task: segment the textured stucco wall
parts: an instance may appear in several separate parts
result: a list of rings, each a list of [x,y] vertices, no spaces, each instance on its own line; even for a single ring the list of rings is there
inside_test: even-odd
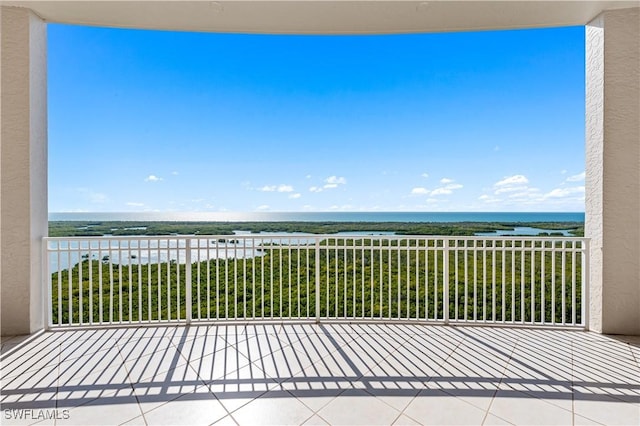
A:
[[[591,237],[590,278],[590,329],[604,333],[640,335],[640,8],[606,11],[588,25],[586,31],[587,42],[586,63],[587,80],[586,95],[586,171],[586,236]]]
[[[43,327],[42,267],[41,240],[47,233],[47,128],[46,25],[28,9],[3,7],[1,15],[1,39],[0,62],[1,72],[0,101],[1,107],[0,196],[3,208],[0,212],[0,255],[2,267],[0,274],[2,335],[31,333]]]

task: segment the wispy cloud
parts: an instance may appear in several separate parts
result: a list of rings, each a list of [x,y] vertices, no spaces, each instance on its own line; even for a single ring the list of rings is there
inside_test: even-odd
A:
[[[425,172],[426,173],[422,173],[420,176],[424,178],[428,178],[429,176],[429,174]]]
[[[504,178],[493,185],[494,194],[497,195],[508,193],[528,191],[529,187],[528,185],[529,181],[527,177],[523,175],[513,175]]]
[[[158,182],[163,180],[163,178],[157,176],[152,174],[153,175],[150,175],[146,178],[144,179],[146,183],[147,182]]]
[[[297,199],[301,197],[301,194],[299,193],[293,193],[288,196],[288,198],[293,199]]]
[[[495,188],[506,187],[515,185],[528,184],[529,182],[526,176],[522,175],[514,175],[512,176],[508,176],[497,182],[494,185]]]
[[[325,185],[322,187],[325,189],[331,189],[336,188],[340,185],[345,185],[347,182],[345,178],[344,177],[332,176],[331,176],[326,179],[325,180]]]
[[[411,191],[411,195],[427,195],[431,197],[442,195],[450,195],[456,190],[463,188],[463,185],[455,182],[455,180],[450,178],[441,178],[440,183],[444,185],[432,190],[422,187],[414,187]]]
[[[414,195],[426,195],[430,194],[430,191],[427,189],[423,187],[416,187],[411,190],[411,194]]]
[[[575,187],[571,187],[557,188],[545,194],[543,198],[561,198],[577,194],[585,194],[585,186],[577,186]]]
[[[334,189],[342,185],[346,185],[347,182],[346,178],[333,175],[325,179],[324,182],[325,182],[323,186],[311,186],[309,189],[310,192],[318,193],[324,190]]]
[[[294,190],[293,186],[284,184],[279,184],[281,185],[266,185],[260,188],[258,188],[259,191],[266,192],[275,192],[286,193],[293,192]]]
[[[136,207],[142,207],[146,204],[139,202],[127,202],[126,204],[127,206]]]
[[[567,177],[565,181],[568,182],[577,182],[584,181],[585,179],[585,171],[581,172],[581,173]]]
[[[514,175],[505,177],[494,184],[491,188],[491,194],[484,193],[477,198],[484,203],[498,206],[503,208],[512,207],[536,207],[537,209],[552,208],[558,208],[562,206],[573,208],[580,208],[579,205],[584,202],[584,186],[565,186],[565,182],[576,182],[583,179],[583,174],[579,174],[566,179],[560,187],[544,192],[538,188],[530,186],[529,179],[523,175]]]

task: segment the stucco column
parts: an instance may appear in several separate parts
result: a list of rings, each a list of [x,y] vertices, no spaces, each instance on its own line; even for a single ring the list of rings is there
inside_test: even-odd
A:
[[[28,9],[7,7],[0,7],[0,82],[0,238],[1,335],[28,334],[43,328],[42,239],[47,233],[47,127],[46,24]]]
[[[604,333],[640,335],[640,8],[606,11],[586,26],[586,212],[585,235],[591,238],[591,250],[589,274],[590,284],[590,330]]]

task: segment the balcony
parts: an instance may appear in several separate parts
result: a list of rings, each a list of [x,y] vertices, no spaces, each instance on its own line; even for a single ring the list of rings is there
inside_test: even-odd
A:
[[[225,424],[588,424],[632,424],[640,421],[640,339],[632,337],[620,339],[585,332],[587,238],[335,236],[246,235],[226,236],[47,238],[44,247],[47,261],[48,331],[31,337],[3,339],[2,374],[3,422],[25,424]]]
[[[625,340],[582,331],[540,329],[399,324],[271,324],[254,323],[231,325],[158,326],[119,328],[86,328],[42,333],[23,340],[2,338],[2,396],[3,424],[54,424],[85,424],[527,424],[638,424],[640,417],[640,340],[636,337]]]
[[[264,2],[261,6],[254,2],[69,2],[65,3],[2,1],[2,252],[2,424],[174,423],[339,423],[639,424],[638,338],[608,336],[596,333],[639,334],[638,285],[638,170],[638,2],[465,2]],[[119,272],[130,267],[111,255],[96,270],[117,269],[98,282],[91,271],[88,287],[73,289],[73,272],[63,272],[78,262],[78,282],[84,282],[82,254],[74,260],[73,245],[41,248],[42,237],[47,235],[47,133],[46,22],[179,30],[338,34],[359,32],[364,34],[585,25],[586,40],[586,235],[590,237],[588,253],[576,241],[555,264],[565,277],[547,297],[548,268],[518,278],[493,261],[493,246],[480,253],[469,245],[463,258],[476,260],[488,270],[464,268],[475,273],[488,295],[469,291],[470,278],[455,278],[457,244],[432,246],[434,279],[414,288],[417,295],[430,297],[420,312],[403,311],[413,287],[405,293],[380,277],[384,305],[359,311],[370,298],[329,299],[329,305],[311,300],[304,316],[273,298],[275,310],[252,302],[250,311],[239,310],[236,298],[227,310],[211,310],[200,286],[178,285],[170,299],[145,297],[146,311],[133,291],[120,293],[120,279],[138,276]],[[199,248],[189,247],[192,263],[168,262],[185,283],[202,276],[187,265],[224,258],[198,259]],[[94,281],[117,291],[94,303]],[[310,279],[310,288],[333,283],[322,275]],[[575,252],[575,274],[566,274],[566,263]],[[128,251],[127,244],[113,246],[115,255]],[[230,313],[243,318],[227,325]],[[503,284],[494,289],[493,271]],[[30,336],[5,337],[16,333],[38,333]],[[354,325],[359,313],[367,323]],[[480,323],[495,327],[471,327]],[[51,255],[61,259],[53,265]]]

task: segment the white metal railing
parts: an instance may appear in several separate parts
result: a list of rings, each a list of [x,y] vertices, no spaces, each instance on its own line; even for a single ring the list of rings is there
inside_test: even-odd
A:
[[[302,236],[240,235],[234,236],[190,236],[45,238],[47,321],[49,327],[124,324],[237,320],[295,320],[299,321],[346,320],[418,321],[438,323],[503,324],[510,325],[584,327],[587,322],[587,300],[588,240],[583,238],[533,237],[338,236],[332,235]]]

